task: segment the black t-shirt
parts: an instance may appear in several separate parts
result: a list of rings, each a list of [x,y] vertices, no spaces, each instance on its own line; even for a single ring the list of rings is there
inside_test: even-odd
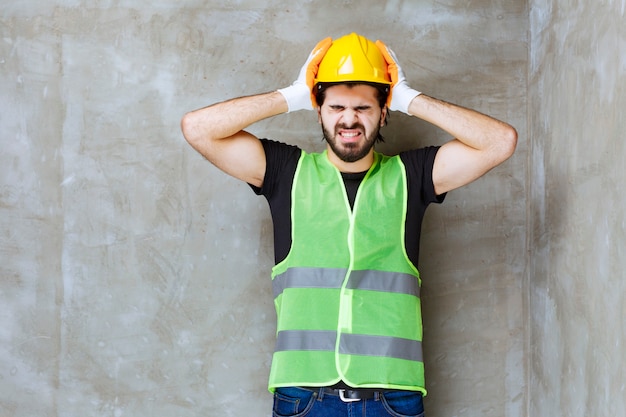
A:
[[[262,188],[251,186],[256,194],[264,196],[268,201],[273,221],[274,229],[275,262],[278,263],[285,259],[289,252],[291,245],[291,194],[293,181],[298,162],[301,155],[301,149],[296,146],[266,139],[261,139],[266,157],[266,171]],[[418,266],[420,236],[422,219],[426,209],[430,203],[442,203],[446,194],[436,196],[432,179],[432,172],[435,156],[439,148],[432,146],[403,152],[399,154],[402,161],[405,165],[408,179],[408,198],[407,217],[405,227],[405,242],[408,256],[415,266]],[[354,174],[350,173],[342,173],[350,203],[353,204],[358,187],[367,172]]]

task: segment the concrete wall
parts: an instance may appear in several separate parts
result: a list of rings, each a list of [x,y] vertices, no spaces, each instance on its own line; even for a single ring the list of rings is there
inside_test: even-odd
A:
[[[196,154],[183,140],[178,126],[182,113],[226,98],[276,89],[292,82],[312,46],[321,38],[355,31],[386,41],[396,51],[412,85],[428,94],[485,112],[514,124],[521,135],[518,151],[510,161],[467,188],[450,193],[444,206],[431,208],[425,220],[422,249],[429,416],[524,416],[527,408],[527,209],[527,4],[519,0],[433,1],[236,1],[20,1],[3,3],[0,24],[0,321],[0,416],[270,416],[271,396],[265,391],[275,328],[269,276],[272,261],[271,225],[267,205],[244,185],[222,174]],[[532,329],[541,342],[550,336],[550,325],[564,314],[584,317],[588,339],[576,340],[580,327],[561,326],[561,339],[571,354],[558,370],[565,374],[580,356],[618,359],[623,332],[603,333],[605,316],[624,313],[623,297],[613,288],[619,276],[619,245],[605,246],[623,236],[623,195],[599,192],[601,186],[617,192],[620,175],[617,108],[625,95],[611,92],[604,78],[592,89],[582,77],[539,90],[536,63],[534,98],[542,100],[543,112],[532,111],[543,129],[532,129],[547,170],[545,192],[558,191],[557,198],[545,198],[545,220],[532,230],[539,231],[564,208],[563,196],[575,200],[571,219],[559,219],[554,237],[533,233],[533,243],[546,241],[563,256],[549,269],[546,257],[537,259],[535,270],[550,272],[531,293],[552,323],[533,313]],[[313,113],[301,112],[258,123],[252,131],[318,151],[324,145]],[[387,152],[446,141],[445,135],[422,122],[395,113],[385,131]],[[547,121],[559,121],[558,104],[567,105],[581,129],[560,138]],[[589,252],[583,242],[568,248],[568,238],[580,236],[591,221],[598,244]],[[591,107],[608,110],[587,125],[582,111]],[[553,366],[547,347],[533,350],[538,363]],[[558,75],[557,49],[553,49],[555,67],[546,69],[546,85]],[[567,100],[600,91],[582,108]],[[563,175],[570,175],[588,191],[579,195]],[[536,366],[533,382],[551,382],[562,374],[540,376]],[[544,202],[543,189],[534,188],[534,208]],[[611,50],[593,50],[608,66]],[[591,268],[598,256],[603,260],[601,274]],[[599,379],[605,367],[585,368]],[[576,255],[582,264],[565,262],[567,255]],[[573,163],[585,154],[594,157],[580,165]],[[573,285],[574,276],[582,276],[586,286]],[[548,88],[566,94],[555,101]],[[557,313],[554,297],[567,307]],[[599,24],[597,36],[612,34]],[[611,377],[619,379],[617,367],[609,367]],[[535,166],[533,181],[542,176],[540,167]],[[612,162],[610,175],[600,161]],[[559,139],[542,141],[549,132]],[[569,157],[561,162],[559,149]],[[590,294],[596,303],[584,304]],[[570,143],[580,146],[571,154]]]
[[[530,416],[626,416],[626,313],[625,292],[626,195],[624,191],[626,149],[624,135],[626,128],[626,33],[624,1],[576,2],[559,1],[532,1],[530,11],[531,45],[529,101],[532,105],[529,112],[531,147],[530,201],[532,206],[529,228],[532,249],[530,259],[530,368]]]

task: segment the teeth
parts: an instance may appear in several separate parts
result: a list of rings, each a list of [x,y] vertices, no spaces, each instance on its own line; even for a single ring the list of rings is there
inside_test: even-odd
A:
[[[353,137],[358,136],[358,133],[343,133],[342,136],[347,137]]]

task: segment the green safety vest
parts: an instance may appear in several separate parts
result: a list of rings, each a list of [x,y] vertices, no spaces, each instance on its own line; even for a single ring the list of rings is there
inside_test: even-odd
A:
[[[298,163],[293,183],[291,216],[292,246],[288,256],[271,270],[277,317],[277,340],[270,374],[269,389],[288,386],[330,386],[342,380],[351,386],[425,391],[422,349],[422,331],[419,272],[407,256],[404,241],[407,204],[407,182],[405,168],[398,156],[390,157],[375,153],[374,162],[359,187],[352,210],[350,206],[341,174],[328,160],[327,152],[311,154],[303,152]]]

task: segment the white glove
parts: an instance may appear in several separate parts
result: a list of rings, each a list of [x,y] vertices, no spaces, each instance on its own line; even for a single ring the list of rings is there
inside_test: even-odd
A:
[[[304,65],[301,69],[297,78],[292,85],[278,90],[284,97],[287,102],[289,112],[300,110],[313,110],[315,105],[315,97],[313,93],[313,84],[317,74],[319,64],[332,43],[332,39],[328,37],[319,42],[312,51]]]
[[[394,110],[401,111],[409,115],[408,110],[410,104],[413,99],[422,93],[411,88],[408,84],[402,69],[399,64],[394,52],[381,41],[377,39],[376,44],[386,60],[390,77],[392,82],[391,89],[387,104],[390,110]]]

